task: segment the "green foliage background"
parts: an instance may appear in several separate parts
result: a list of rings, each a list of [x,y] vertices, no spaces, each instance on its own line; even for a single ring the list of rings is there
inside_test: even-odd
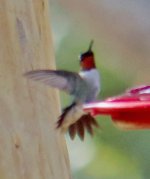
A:
[[[103,21],[98,23],[94,22],[94,15],[89,17],[89,10],[86,6],[94,7],[91,1],[81,0],[83,1],[78,1],[72,7],[68,0],[65,2],[61,1],[51,1],[51,11],[52,17],[53,35],[56,53],[56,63],[58,69],[64,69],[74,71],[79,71],[78,55],[87,49],[91,38],[95,41],[93,49],[95,53],[97,68],[99,69],[101,76],[101,92],[98,99],[104,99],[109,96],[117,95],[130,87],[141,84],[149,84],[149,67],[150,63],[148,59],[149,57],[149,52],[145,50],[150,46],[150,40],[147,39],[147,44],[142,45],[144,40],[140,41],[140,34],[146,41],[146,37],[138,31],[131,31],[131,34],[125,36],[130,28],[128,27],[132,22],[129,17],[124,23],[124,29],[122,30],[122,22],[129,12],[136,8],[144,8],[141,10],[145,10],[149,4],[146,4],[147,1],[143,1],[143,4],[138,1],[133,1],[132,7],[129,0],[124,5],[120,5],[118,12],[117,0],[112,4],[109,5],[109,12],[106,5],[97,7],[94,13],[101,19],[102,13],[98,14],[98,10],[102,10],[104,15]],[[80,142],[77,137],[73,142],[67,137],[68,148],[69,152],[74,179],[150,179],[150,130],[122,131],[115,127],[110,118],[105,116],[99,116],[97,119],[102,129],[96,130],[96,135],[92,138],[87,135],[87,136],[84,142]],[[110,12],[115,13],[116,17],[120,17],[116,25],[118,28],[118,35],[113,29],[113,25],[109,27],[108,24],[105,28],[111,28],[105,32],[101,30],[105,23],[105,21],[110,22],[113,20]],[[68,104],[70,99],[67,95],[61,93],[61,97],[62,107]],[[142,24],[148,31],[149,27],[146,21],[142,20]],[[139,10],[138,13],[133,15],[137,17],[145,17]],[[137,27],[136,21],[133,21],[132,28]],[[79,12],[76,11],[75,5],[79,8]],[[118,4],[124,1],[118,0]],[[82,8],[83,3],[85,3],[85,7]],[[146,13],[148,17],[150,13]],[[123,15],[121,12],[125,11]]]

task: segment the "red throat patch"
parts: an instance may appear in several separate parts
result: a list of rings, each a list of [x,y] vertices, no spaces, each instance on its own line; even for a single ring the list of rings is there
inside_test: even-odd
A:
[[[92,56],[88,56],[90,57],[85,57],[80,63],[81,66],[83,70],[89,70],[93,68],[96,68],[95,63],[94,57]]]

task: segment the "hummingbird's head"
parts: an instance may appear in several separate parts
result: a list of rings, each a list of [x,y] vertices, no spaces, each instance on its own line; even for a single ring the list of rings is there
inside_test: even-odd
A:
[[[83,71],[90,70],[94,68],[96,68],[94,56],[94,54],[91,49],[93,44],[93,39],[90,43],[88,51],[85,52],[80,55],[80,64],[81,68]]]

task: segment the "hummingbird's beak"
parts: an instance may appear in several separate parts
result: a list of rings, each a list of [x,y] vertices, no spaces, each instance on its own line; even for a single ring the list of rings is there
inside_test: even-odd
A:
[[[94,41],[95,40],[91,40],[88,51],[91,51]]]

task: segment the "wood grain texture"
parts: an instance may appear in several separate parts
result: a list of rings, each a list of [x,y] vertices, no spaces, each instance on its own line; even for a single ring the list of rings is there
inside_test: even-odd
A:
[[[47,88],[46,87],[32,81],[27,80],[22,74],[27,71],[34,69],[48,68],[55,69],[54,54],[52,44],[51,33],[49,23],[48,0],[38,0],[34,1],[28,0],[0,0],[0,178],[5,179],[61,179],[59,178],[67,179],[71,178],[70,173],[68,154],[64,138],[55,129],[55,123],[59,114],[59,101],[58,94],[55,90]]]

